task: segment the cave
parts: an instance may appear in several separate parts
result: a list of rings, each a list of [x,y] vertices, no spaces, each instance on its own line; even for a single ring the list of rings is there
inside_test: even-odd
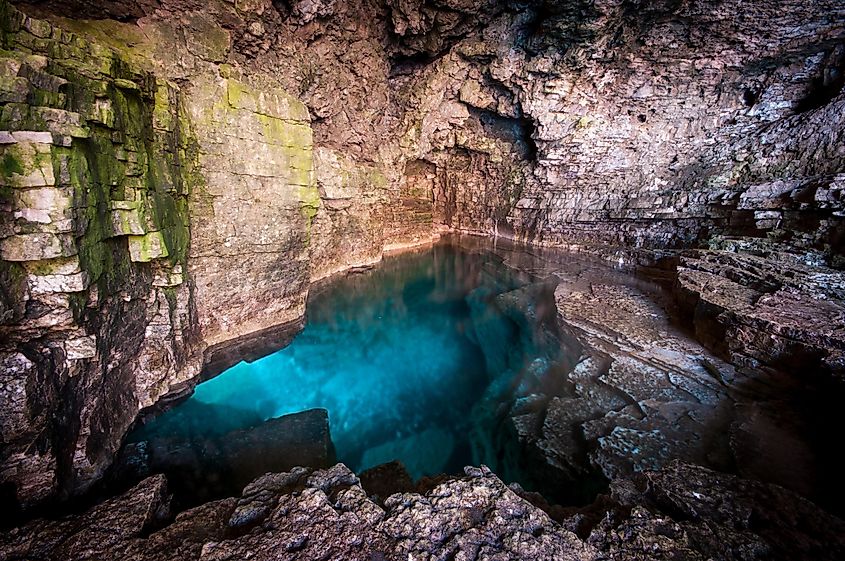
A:
[[[838,469],[839,406],[845,398],[845,120],[843,0],[588,2],[461,0],[138,0],[0,0],[0,559],[268,559],[813,559],[845,559],[845,487]]]

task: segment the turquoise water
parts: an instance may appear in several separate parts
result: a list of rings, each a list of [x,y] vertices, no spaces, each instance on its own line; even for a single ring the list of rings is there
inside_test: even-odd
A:
[[[554,292],[556,281],[532,251],[517,251],[460,241],[461,245],[439,245],[426,251],[387,258],[371,270],[339,278],[311,293],[304,330],[286,347],[251,363],[242,362],[197,387],[192,397],[132,432],[121,454],[115,478],[119,485],[131,485],[151,473],[166,472],[179,509],[240,492],[245,484],[267,471],[284,471],[297,464],[318,467],[335,461],[327,451],[323,416],[314,412],[266,424],[269,419],[315,408],[326,409],[337,459],[358,473],[383,463],[399,459],[413,478],[444,473],[461,473],[463,466],[485,464],[506,482],[516,482],[561,504],[587,504],[606,489],[606,480],[588,460],[588,443],[577,433],[561,432],[558,444],[579,467],[568,479],[522,441],[545,431],[547,400],[574,395],[569,374],[584,349],[558,328]],[[811,498],[829,507],[842,504],[841,479],[830,456],[838,425],[835,418],[842,393],[806,376],[781,388],[775,384],[761,396],[760,411],[779,411],[771,426],[795,426],[819,457],[818,481],[806,480],[820,492]],[[532,271],[532,276],[505,266],[500,255],[522,271]],[[748,391],[749,407],[753,407],[757,389]],[[282,348],[290,334],[281,334],[277,346]],[[754,421],[768,431],[765,415]],[[554,268],[578,265],[555,261]],[[757,454],[757,447],[742,454]]]
[[[467,464],[495,463],[495,458],[485,457],[488,437],[484,419],[494,422],[489,397],[503,384],[502,372],[513,366],[542,360],[523,329],[511,317],[514,310],[501,308],[502,295],[517,294],[530,280],[505,268],[497,257],[489,253],[472,253],[445,244],[424,252],[388,258],[373,270],[348,276],[328,285],[310,297],[305,328],[289,346],[252,363],[242,362],[197,387],[191,398],[134,432],[129,441],[179,437],[187,439],[220,435],[232,430],[254,426],[267,419],[312,408],[328,409],[331,434],[338,458],[357,472],[398,458],[413,477],[458,472]]]

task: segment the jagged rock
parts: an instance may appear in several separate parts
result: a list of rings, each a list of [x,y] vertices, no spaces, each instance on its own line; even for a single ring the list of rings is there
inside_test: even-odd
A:
[[[358,1],[243,2],[46,0],[23,5],[25,14],[1,2],[3,52],[0,61],[0,142],[3,194],[0,204],[0,364],[24,365],[4,371],[0,402],[10,404],[13,433],[3,435],[2,480],[17,502],[28,504],[88,487],[105,470],[125,432],[142,409],[183,396],[200,378],[207,347],[302,319],[309,283],[348,267],[372,264],[385,249],[431,241],[441,229],[491,234],[595,252],[621,265],[662,258],[645,250],[722,244],[737,253],[718,264],[687,254],[677,275],[700,340],[734,365],[704,355],[695,341],[648,325],[656,308],[638,289],[596,281],[567,295],[587,305],[618,300],[595,316],[568,309],[574,339],[583,341],[597,372],[571,378],[574,395],[525,397],[512,428],[527,438],[542,425],[550,397],[572,397],[582,414],[602,410],[605,416],[575,420],[595,442],[616,433],[600,454],[666,426],[668,447],[713,417],[740,369],[799,369],[808,363],[830,372],[842,371],[842,296],[835,267],[843,267],[843,125],[841,1],[663,2],[647,6],[616,2]],[[550,418],[547,442],[572,440],[559,415]],[[52,266],[77,254],[80,271],[58,274]],[[535,364],[522,389],[541,387],[543,368]],[[768,266],[744,254],[765,251]],[[609,456],[600,461],[610,469],[624,469]],[[86,22],[67,15],[117,18]],[[788,282],[769,270],[783,266]]]
[[[130,558],[140,560],[189,559],[398,559],[450,555],[460,559],[567,559],[583,561],[594,559],[743,559],[839,559],[845,550],[845,524],[786,490],[675,462],[662,470],[614,482],[610,496],[567,518],[567,525],[579,518],[585,539],[561,527],[541,510],[517,495],[486,469],[467,468],[467,477],[448,479],[424,494],[407,493],[391,495],[381,507],[368,498],[355,476],[340,464],[330,469],[265,475],[246,487],[242,497],[209,503],[182,513],[168,522],[166,492],[162,476],[146,480],[130,491],[87,512],[55,521],[37,520],[0,536],[0,554],[3,558],[35,556],[44,559]]]
[[[631,510],[626,520],[610,517],[601,522],[591,533],[588,542],[607,555],[623,559],[632,558],[671,559],[679,556],[689,559],[791,559],[836,558],[843,554],[842,521],[819,511],[814,505],[780,488],[716,473],[697,466],[673,463],[668,469],[644,474],[630,482],[621,479],[612,485],[612,497],[619,505]]]
[[[823,501],[825,492],[811,484],[808,476],[826,460],[810,452],[803,440],[808,437],[802,421],[776,413],[796,389],[775,371],[736,366],[720,358],[685,331],[674,315],[672,290],[644,280],[632,282],[586,258],[561,265],[559,254],[538,252],[528,257],[502,243],[494,250],[516,269],[530,271],[540,278],[555,277],[554,308],[560,330],[550,347],[565,346],[571,356],[583,355],[571,369],[547,371],[544,385],[524,382],[536,377],[528,367],[519,376],[498,382],[515,388],[515,397],[503,403],[494,402],[493,410],[509,409],[508,424],[519,447],[501,436],[490,461],[505,473],[519,473],[521,478],[549,492],[566,493],[559,483],[576,480],[584,489],[596,484],[596,472],[610,479],[661,467],[676,458],[737,471],[748,476],[780,484]],[[553,297],[533,296],[538,311]],[[527,332],[537,332],[536,315]],[[809,277],[794,276],[805,284]],[[487,360],[496,365],[494,354]]]
[[[693,313],[696,336],[713,348],[730,354],[734,362],[751,366],[762,364],[789,371],[797,367],[810,370],[823,369],[841,376],[845,369],[845,276],[841,272],[818,266],[784,262],[779,259],[728,252],[698,252],[682,258],[678,276],[678,283],[683,303]]]
[[[158,475],[145,480],[123,495],[107,501],[80,515],[57,521],[38,520],[21,528],[16,528],[5,534],[2,540],[3,558],[24,557],[95,559],[124,552],[127,543],[152,529],[168,517],[169,500],[165,477]]]

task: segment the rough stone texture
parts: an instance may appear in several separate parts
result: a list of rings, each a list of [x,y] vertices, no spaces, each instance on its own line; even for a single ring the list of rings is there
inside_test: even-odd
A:
[[[841,521],[830,516],[809,534],[802,535],[805,522],[816,519],[815,506],[778,487],[718,474],[701,467],[674,463],[666,469],[634,478],[633,485],[624,480],[614,483],[611,492],[612,498],[628,510],[627,521],[609,515],[592,530],[587,541],[610,558],[655,559],[792,559],[835,558],[842,555]],[[798,530],[797,534],[790,533],[793,528]]]
[[[370,184],[362,208],[338,209],[323,224],[324,231],[381,214],[375,201],[386,197],[387,241],[407,227],[412,238],[427,236],[424,226],[414,233],[412,226],[426,220],[427,209],[418,202],[433,198],[434,221],[452,228],[511,236],[555,245],[608,243],[650,247],[680,247],[703,242],[715,233],[770,238],[838,262],[842,251],[842,127],[843,4],[838,0],[810,4],[789,0],[777,2],[663,2],[644,7],[634,2],[553,3],[324,1],[212,3],[202,12],[189,0],[170,0],[131,7],[109,2],[105,15],[133,20],[156,42],[153,59],[173,60],[171,47],[184,39],[187,46],[170,78],[195,76],[201,62],[235,62],[265,87],[275,82],[304,101],[313,117],[315,143],[333,151],[346,167],[374,166],[387,182]],[[59,14],[83,4],[56,0],[45,4]],[[417,183],[422,161],[435,180]]]
[[[110,463],[123,435],[141,410],[185,394],[198,381],[203,362],[215,359],[206,349],[280,325],[295,324],[303,315],[309,282],[346,268],[373,263],[381,257],[384,176],[378,169],[323,147],[314,155],[310,111],[261,72],[247,75],[226,63],[235,43],[246,49],[231,20],[269,6],[146,6],[138,24],[60,19],[55,25],[26,16],[3,2],[2,162],[3,216],[0,240],[3,288],[3,323],[4,397],[12,423],[4,423],[2,463],[3,500],[30,505],[52,497],[84,490]]]
[[[838,253],[829,237],[831,224],[842,224],[834,209],[822,209],[811,195],[815,187],[825,190],[842,168],[840,97],[808,110],[804,100],[815,95],[815,78],[823,73],[843,33],[832,14],[842,14],[841,3],[805,5],[801,3],[749,4],[689,2],[657,5],[638,12],[628,3],[595,3],[585,12],[552,11],[533,36],[518,19],[491,24],[501,34],[528,34],[528,48],[506,51],[488,39],[472,45],[472,53],[496,58],[482,70],[482,78],[511,93],[533,124],[536,150],[532,181],[526,182],[516,202],[508,208],[507,224],[519,234],[551,243],[596,243],[675,247],[707,237],[713,230],[785,237],[779,229],[796,231],[791,242]],[[793,189],[808,184],[807,204],[800,206],[789,189],[774,200],[747,195],[769,180],[787,181]],[[584,36],[568,49],[553,48],[554,40],[579,27]],[[785,211],[785,220],[770,222],[759,213]],[[453,50],[458,53],[472,44],[467,39]],[[472,189],[469,197],[485,194]]]
[[[329,148],[321,147],[315,150],[315,169],[321,209],[314,216],[309,234],[312,241],[311,264],[311,280],[315,281],[351,267],[368,265],[380,260],[385,242],[383,218],[386,180],[381,171],[371,165],[359,164],[340,153]]]
[[[814,331],[815,354],[806,356],[786,375],[765,362],[714,352],[713,340],[760,355],[779,356],[785,353],[768,331],[744,327],[742,310],[718,308],[700,316],[703,330],[697,340],[678,316],[694,319],[688,308],[676,306],[674,284],[634,277],[608,267],[592,257],[510,243],[465,239],[456,242],[470,250],[485,248],[517,272],[530,273],[534,283],[495,296],[495,303],[508,325],[482,320],[475,334],[494,379],[474,411],[474,457],[510,481],[516,480],[562,504],[578,504],[592,499],[606,481],[665,466],[677,458],[784,486],[834,510],[839,502],[835,476],[828,477],[827,447],[812,444],[826,439],[835,417],[828,416],[826,394],[840,395],[841,384],[818,359],[842,344],[835,338],[840,321]],[[501,349],[499,328],[509,329],[521,342],[516,347],[535,348],[530,363]],[[755,334],[757,340],[745,343],[719,335],[707,321],[721,321],[731,329]],[[736,253],[698,252],[716,263],[735,263]],[[705,293],[731,303],[743,293],[739,286],[720,292]],[[783,325],[799,309],[786,306],[769,311]],[[749,275],[754,269],[748,265],[742,269]]]
[[[385,211],[388,215],[385,220],[385,243],[387,248],[394,248],[411,243],[424,243],[432,239],[433,200],[437,177],[435,165],[423,160],[414,160],[406,163],[400,182],[397,195],[392,196],[393,203],[387,206]]]
[[[842,374],[845,370],[845,276],[839,271],[785,259],[725,252],[692,252],[682,257],[678,275],[680,298],[692,313],[697,337],[713,348],[729,356],[734,363],[754,367],[764,365],[787,371],[823,371]]]
[[[467,478],[449,478],[424,494],[406,493],[391,495],[381,507],[369,498],[355,475],[341,464],[325,470],[268,474],[247,485],[241,497],[209,503],[181,513],[173,520],[167,518],[167,491],[162,475],[144,481],[130,491],[83,514],[55,521],[37,520],[0,536],[1,558],[179,560],[282,559],[554,559],[558,560],[713,559],[735,560],[839,559],[845,552],[845,524],[782,488],[744,480],[677,462],[663,470],[616,482],[610,495],[559,525],[484,468],[466,468]],[[582,538],[565,527],[578,527]]]
[[[313,137],[308,109],[263,73],[246,74],[226,63],[237,40],[236,32],[220,23],[238,16],[237,7],[216,2],[207,9],[196,6],[172,6],[153,11],[134,25],[61,19],[60,24],[120,52],[125,59],[167,80],[167,89],[158,89],[158,104],[174,99],[182,104],[183,114],[162,115],[158,127],[191,130],[193,166],[188,172],[196,184],[187,197],[191,218],[187,272],[196,293],[197,323],[204,344],[213,345],[302,317],[308,285],[312,222],[321,207],[314,170]]]
[[[699,343],[673,334],[666,346],[653,343],[669,329],[566,311],[580,341],[603,359],[589,359],[572,374],[576,393],[542,401],[541,416],[529,398],[512,418],[516,434],[544,434],[535,449],[565,472],[584,459],[559,454],[579,436],[569,429],[582,425],[603,442],[602,455],[649,445],[657,458],[673,442],[651,426],[692,425],[714,389],[704,381],[706,372],[775,367],[793,371],[807,362],[828,372],[842,373],[843,163],[844,6],[842,0],[722,2],[526,2],[391,0],[108,1],[46,0],[24,6],[53,22],[24,16],[3,2],[0,67],[2,214],[0,225],[0,297],[3,424],[2,493],[28,503],[82,488],[100,473],[139,410],[188,391],[198,378],[205,348],[301,318],[310,281],[378,259],[384,249],[431,241],[441,229],[478,232],[591,251],[625,266],[640,259],[661,263],[659,249],[710,248],[714,251],[674,256],[680,305],[692,313],[698,339],[729,362],[706,358]],[[635,317],[656,312],[643,292],[590,279],[595,291],[567,293],[588,303],[616,300]],[[619,418],[597,423],[595,402]],[[590,321],[609,321],[621,338]],[[67,15],[116,18],[88,22]]]
[[[27,505],[73,489],[85,488],[102,473],[139,410],[154,403],[174,385],[197,375],[201,359],[194,354],[198,342],[193,291],[180,275],[187,263],[188,225],[187,196],[192,187],[189,131],[157,126],[161,121],[184,113],[177,100],[156,97],[168,85],[118,57],[115,53],[42,21],[32,19],[2,3],[3,106],[0,127],[6,131],[0,150],[3,168],[0,245],[5,294],[13,297],[0,326],[3,387],[2,476],[5,502],[12,498]]]
[[[320,200],[314,184],[311,132],[307,108],[280,90],[256,90],[232,77],[204,82],[205,76],[197,76],[186,92],[190,115],[199,139],[199,166],[205,180],[203,188],[195,191],[191,207],[197,219],[193,221],[189,271],[196,284],[200,328],[205,342],[213,344],[280,323],[291,321],[303,315],[309,272],[309,230]]]

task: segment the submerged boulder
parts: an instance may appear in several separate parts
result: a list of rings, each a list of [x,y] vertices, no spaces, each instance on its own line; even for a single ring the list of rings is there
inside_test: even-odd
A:
[[[249,482],[264,473],[286,471],[298,466],[314,468],[327,467],[335,463],[335,452],[329,431],[328,412],[324,409],[312,409],[271,419],[250,428],[232,431],[220,436],[208,436],[189,439],[176,437],[156,438],[127,445],[122,451],[114,472],[114,480],[123,481],[145,477],[153,473],[165,473],[171,481],[178,500],[192,503],[237,493]]]

